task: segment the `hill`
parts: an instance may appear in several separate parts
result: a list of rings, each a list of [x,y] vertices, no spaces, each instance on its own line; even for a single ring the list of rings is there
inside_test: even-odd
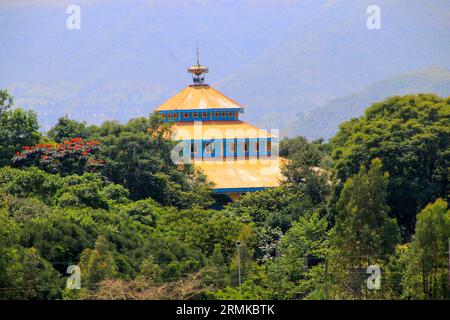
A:
[[[450,96],[450,70],[439,68],[430,68],[389,78],[385,80],[376,82],[360,92],[340,98],[331,100],[324,105],[315,109],[308,113],[300,114],[286,126],[285,134],[290,135],[302,135],[310,139],[315,139],[320,138],[329,139],[337,132],[339,124],[352,118],[361,116],[366,108],[372,104],[391,96],[418,93],[434,93],[442,97]]]

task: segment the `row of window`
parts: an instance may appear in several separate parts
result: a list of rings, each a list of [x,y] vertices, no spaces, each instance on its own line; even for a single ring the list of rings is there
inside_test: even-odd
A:
[[[201,112],[201,117],[201,118],[205,119],[210,117],[212,113],[213,114],[215,118],[222,117],[231,117],[235,116],[237,119],[238,115],[238,112],[224,112],[226,111],[218,112],[217,111],[213,113],[209,112]],[[182,114],[184,119],[189,119],[191,114],[192,114],[192,118],[197,119],[200,117],[200,116],[199,112],[195,112],[191,113],[186,112]],[[178,113],[174,113],[172,114],[166,114],[166,119],[171,120],[169,119],[174,119],[175,121],[178,117]]]
[[[206,144],[205,147],[204,153],[206,154],[210,154],[214,153],[215,149],[215,144],[211,142]],[[237,152],[237,142],[229,142],[228,144],[228,148],[229,152],[233,154]],[[198,152],[198,144],[194,143],[190,143],[190,149],[192,154],[197,154]],[[242,142],[242,148],[245,153],[249,152],[249,150],[250,142],[246,141],[247,142]],[[253,150],[259,153],[260,149],[260,142],[251,142],[252,146],[253,146]],[[271,153],[271,140],[267,141],[267,153]]]

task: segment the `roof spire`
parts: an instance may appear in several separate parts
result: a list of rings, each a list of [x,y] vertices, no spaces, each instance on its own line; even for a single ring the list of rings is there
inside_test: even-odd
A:
[[[197,44],[196,56],[197,60],[197,65],[192,67],[188,68],[188,72],[192,74],[193,76],[193,81],[194,85],[204,85],[205,73],[208,73],[209,69],[205,66],[201,66],[199,60],[199,51],[198,42]]]
[[[200,66],[199,59],[199,50],[198,43],[196,44],[197,46],[197,66]]]

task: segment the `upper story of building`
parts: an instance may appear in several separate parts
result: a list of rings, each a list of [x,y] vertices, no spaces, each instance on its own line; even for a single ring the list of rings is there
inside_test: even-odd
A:
[[[207,84],[199,83],[200,84],[193,83],[168,100],[158,107],[156,111],[160,113],[165,121],[181,122],[204,121],[230,121],[239,119],[239,113],[243,112],[243,108],[236,102],[227,97]]]
[[[184,142],[183,154],[189,154],[192,158],[205,160],[262,158],[272,156],[272,135],[266,131],[239,120],[239,115],[244,112],[244,108],[237,102],[227,97],[217,90],[205,83],[205,74],[209,71],[207,67],[200,65],[197,58],[197,65],[188,68],[188,72],[192,74],[193,83],[157,107],[155,111],[163,117],[164,121],[174,123],[175,133],[173,139]]]
[[[192,74],[193,78],[193,83],[165,102],[156,109],[163,117],[165,121],[170,122],[214,121],[231,121],[239,119],[239,113],[243,112],[243,107],[233,100],[227,97],[217,90],[205,83],[205,75],[209,70],[207,67],[201,66],[197,58],[197,65],[188,68],[188,72]]]

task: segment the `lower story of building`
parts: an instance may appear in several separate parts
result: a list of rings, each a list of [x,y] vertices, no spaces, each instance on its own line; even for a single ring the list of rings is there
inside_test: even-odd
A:
[[[262,159],[240,160],[230,162],[198,161],[194,162],[195,166],[205,173],[209,180],[214,184],[213,189],[215,194],[228,197],[231,201],[235,201],[241,195],[250,192],[258,191],[279,186],[283,179],[281,171],[282,166],[288,161],[283,158],[277,158],[273,159]]]

